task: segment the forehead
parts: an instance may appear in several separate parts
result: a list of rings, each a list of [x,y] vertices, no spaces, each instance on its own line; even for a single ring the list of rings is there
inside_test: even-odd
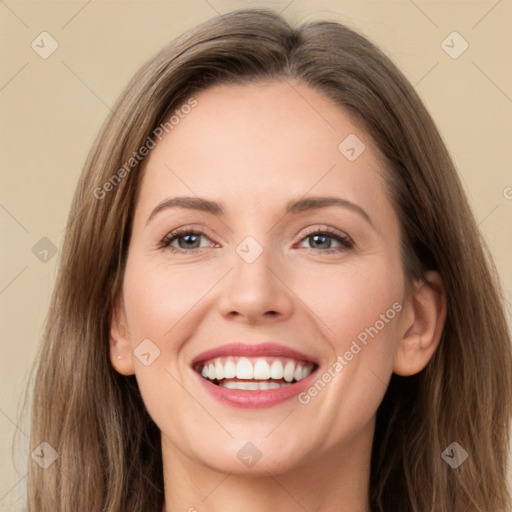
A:
[[[348,200],[377,205],[384,202],[381,158],[371,138],[352,119],[348,113],[318,92],[303,84],[281,80],[242,85],[218,85],[194,95],[197,105],[175,113],[174,125],[151,152],[144,164],[144,176],[140,198],[142,203],[159,201],[166,195],[199,195],[221,200],[244,209],[278,206],[284,198],[337,193]]]

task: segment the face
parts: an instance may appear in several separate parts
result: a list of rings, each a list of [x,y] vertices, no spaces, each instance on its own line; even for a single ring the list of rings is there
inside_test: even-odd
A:
[[[404,279],[400,257],[398,218],[386,194],[382,166],[375,146],[344,110],[305,85],[276,81],[242,86],[216,86],[194,96],[198,104],[176,124],[148,155],[136,208],[120,303],[112,332],[120,359],[112,358],[117,370],[125,374],[135,373],[147,409],[161,431],[164,451],[226,473],[282,472],[340,454],[350,457],[357,447],[367,446],[373,434],[374,418],[392,372],[396,344],[403,326]],[[252,469],[250,457],[262,457]]]

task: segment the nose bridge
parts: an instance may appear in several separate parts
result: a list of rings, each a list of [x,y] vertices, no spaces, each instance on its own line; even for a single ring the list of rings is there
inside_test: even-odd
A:
[[[290,314],[292,305],[291,298],[287,289],[276,275],[279,271],[279,255],[274,253],[268,235],[259,235],[260,243],[255,236],[246,236],[235,248],[235,252],[232,259],[233,269],[224,289],[221,301],[221,307],[223,315],[239,316],[255,322],[259,317],[278,316],[283,317]]]

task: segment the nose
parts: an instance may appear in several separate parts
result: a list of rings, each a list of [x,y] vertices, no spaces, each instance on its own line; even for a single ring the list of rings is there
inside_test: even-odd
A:
[[[253,324],[278,321],[282,321],[289,317],[293,310],[293,292],[287,287],[285,274],[279,271],[279,267],[276,263],[275,258],[271,258],[270,250],[264,249],[254,262],[249,263],[236,253],[233,258],[233,269],[226,278],[219,302],[220,313],[226,318]]]

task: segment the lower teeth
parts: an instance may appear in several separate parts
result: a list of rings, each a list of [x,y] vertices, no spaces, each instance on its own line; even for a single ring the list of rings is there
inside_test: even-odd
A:
[[[219,386],[224,387],[229,389],[248,390],[260,390],[277,389],[282,387],[286,387],[292,384],[291,382],[281,381],[242,381],[230,379],[224,379],[218,383]]]

